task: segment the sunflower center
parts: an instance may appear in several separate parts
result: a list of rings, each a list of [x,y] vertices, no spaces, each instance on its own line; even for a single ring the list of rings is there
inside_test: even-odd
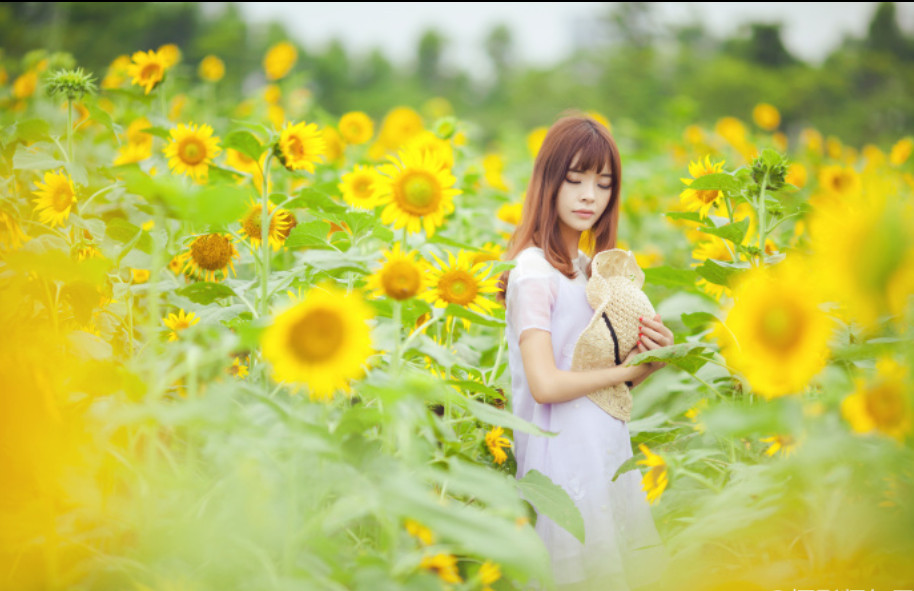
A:
[[[803,318],[794,307],[781,304],[772,306],[761,314],[758,323],[758,330],[762,341],[772,350],[786,350],[792,348],[801,339],[803,327]]]
[[[201,268],[208,271],[213,271],[225,268],[230,263],[233,252],[233,248],[230,239],[216,234],[212,234],[196,239],[191,247],[191,255],[195,263]]]
[[[51,195],[51,204],[53,209],[58,212],[63,212],[72,205],[73,194],[69,187],[65,184],[62,184],[55,187]]]
[[[840,173],[833,176],[832,181],[832,188],[834,192],[842,193],[848,189],[849,189],[852,184],[852,181],[849,175],[842,173]]]
[[[883,429],[897,425],[906,413],[898,387],[890,384],[880,384],[866,391],[865,404],[868,414],[878,426]]]
[[[368,176],[360,176],[354,180],[352,186],[354,195],[361,200],[366,200],[371,196],[373,184],[372,179]]]
[[[391,297],[398,300],[403,300],[413,296],[417,293],[421,282],[421,276],[419,271],[414,264],[407,261],[396,261],[387,265],[382,276],[382,284],[385,292]]]
[[[399,185],[399,201],[402,208],[409,213],[421,216],[436,211],[441,197],[441,191],[434,177],[425,171],[413,171],[404,175]]]
[[[178,154],[180,159],[185,163],[189,165],[197,165],[206,159],[207,155],[206,145],[199,139],[194,137],[184,139],[179,147]]]
[[[151,80],[156,78],[160,75],[162,68],[158,63],[149,63],[143,67],[140,73],[140,78],[144,80]]]
[[[342,347],[344,339],[344,321],[336,310],[321,308],[317,308],[312,310],[293,325],[289,333],[289,346],[292,352],[304,363],[320,363],[338,354]]]
[[[476,297],[478,291],[476,283],[473,277],[464,271],[457,271],[446,274],[442,277],[439,283],[439,292],[443,300],[453,303],[465,306],[472,302]]]
[[[297,159],[303,158],[305,155],[305,149],[304,144],[299,137],[293,135],[289,138],[288,145],[288,151],[290,155]]]
[[[719,194],[719,190],[697,190],[695,193],[695,197],[700,201],[705,204],[712,203],[718,198]]]

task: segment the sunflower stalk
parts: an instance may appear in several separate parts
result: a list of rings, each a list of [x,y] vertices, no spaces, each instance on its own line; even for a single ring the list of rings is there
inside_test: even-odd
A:
[[[760,185],[758,210],[759,226],[759,236],[760,266],[764,264],[765,242],[767,234],[766,221],[767,212],[766,211],[765,193],[769,178],[769,172],[766,167],[762,181]]]
[[[266,316],[268,309],[268,283],[270,272],[270,256],[269,227],[270,223],[269,196],[268,188],[269,184],[269,172],[271,163],[273,156],[273,152],[269,151],[266,157],[262,174],[261,223],[261,298],[259,307],[261,317]]]
[[[395,336],[395,340],[394,353],[392,363],[393,373],[397,376],[400,372],[402,351],[401,346],[402,334],[402,302],[398,300],[394,302],[393,316],[393,320]]]

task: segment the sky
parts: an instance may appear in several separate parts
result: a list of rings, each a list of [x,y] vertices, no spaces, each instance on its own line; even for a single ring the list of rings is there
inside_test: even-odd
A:
[[[412,60],[420,35],[429,28],[437,29],[449,42],[443,62],[469,71],[488,66],[482,43],[489,31],[498,24],[505,24],[511,29],[519,61],[528,65],[551,65],[565,57],[578,44],[585,43],[591,29],[587,24],[609,4],[594,2],[484,3],[480,2],[372,3],[322,3],[240,2],[241,10],[252,23],[280,20],[305,48],[319,49],[335,38],[341,39],[349,52],[365,54],[378,47],[393,61],[403,63]],[[701,19],[711,34],[717,37],[729,36],[748,21],[783,24],[784,45],[795,55],[813,63],[820,62],[845,36],[862,37],[876,7],[875,2],[843,3],[766,2],[751,3],[679,2],[656,2],[655,7],[662,23],[682,23]],[[914,31],[914,2],[898,2],[899,23],[907,31]]]

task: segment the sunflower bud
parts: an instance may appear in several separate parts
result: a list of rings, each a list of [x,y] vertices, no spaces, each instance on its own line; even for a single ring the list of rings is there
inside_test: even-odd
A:
[[[786,158],[770,149],[766,149],[762,153],[752,164],[751,168],[753,181],[760,186],[767,174],[767,183],[765,187],[759,187],[768,190],[776,190],[781,188],[785,184],[788,168],[788,163]]]
[[[87,94],[94,94],[96,88],[92,74],[87,73],[81,68],[67,69],[58,70],[48,76],[47,81],[47,91],[50,96],[64,95],[68,100],[73,101],[81,98]]]
[[[442,139],[448,140],[456,133],[457,129],[456,119],[453,117],[445,117],[438,120],[435,127],[435,135]]]

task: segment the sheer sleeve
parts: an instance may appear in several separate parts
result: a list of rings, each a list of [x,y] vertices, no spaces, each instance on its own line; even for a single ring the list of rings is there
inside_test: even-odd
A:
[[[506,321],[518,338],[527,329],[536,328],[551,332],[552,316],[558,290],[558,280],[557,273],[544,259],[532,257],[518,258],[518,263],[509,276],[506,298]]]

